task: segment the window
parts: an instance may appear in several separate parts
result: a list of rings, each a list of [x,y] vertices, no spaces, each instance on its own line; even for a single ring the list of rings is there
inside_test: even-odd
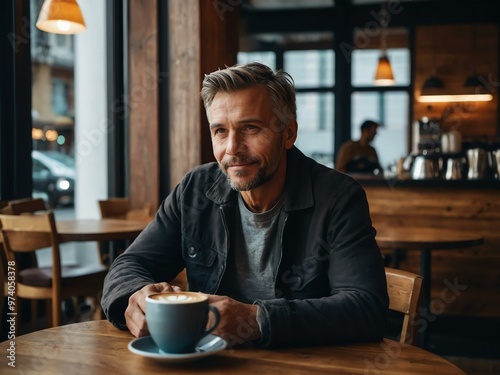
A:
[[[395,33],[395,47],[387,49],[387,54],[391,63],[394,76],[396,82],[394,86],[375,86],[373,82],[378,61],[381,53],[377,46],[370,45],[367,49],[355,49],[352,53],[351,79],[353,90],[351,96],[351,139],[359,139],[360,133],[360,126],[364,120],[370,119],[380,123],[373,145],[377,151],[380,163],[385,171],[397,163],[397,160],[407,154],[407,133],[409,114],[409,87],[411,79],[410,74],[410,52],[407,46],[407,31],[398,29]]]
[[[380,52],[381,42],[380,35],[368,35],[365,29],[357,28],[353,40],[357,43],[354,47],[350,61],[351,69],[351,85],[346,87],[336,87],[335,76],[335,51],[330,47],[335,42],[332,33],[318,34],[311,33],[291,34],[267,34],[258,42],[242,44],[246,45],[259,46],[262,50],[239,52],[238,63],[257,61],[264,63],[274,69],[283,69],[291,75],[294,80],[297,94],[297,108],[298,136],[296,144],[299,149],[322,164],[333,166],[336,126],[350,126],[351,139],[359,139],[361,123],[368,118],[381,123],[373,144],[377,150],[382,167],[386,170],[407,154],[407,134],[410,106],[410,91],[411,77],[408,32],[407,28],[390,28],[387,34],[387,54],[390,60],[396,82],[394,86],[376,86],[373,82]],[[342,89],[341,95],[350,95],[351,103],[350,124],[335,124],[335,93]],[[361,46],[358,41],[364,41]]]
[[[378,61],[381,53],[379,49],[359,49],[352,52],[352,87],[374,86],[373,82]],[[410,84],[410,68],[409,70],[410,57],[409,48],[395,48],[387,50],[387,54],[390,61],[396,83],[399,86],[405,86]]]
[[[379,122],[380,125],[377,131],[377,135],[372,144],[375,148],[379,157],[379,161],[384,170],[388,170],[389,166],[397,162],[398,159],[406,155],[406,134],[408,118],[409,104],[408,92],[403,91],[395,92],[354,92],[351,97],[351,133],[353,139],[359,139],[360,135],[360,126],[364,120],[370,119]]]
[[[72,115],[72,109],[71,100],[72,84],[63,80],[57,78],[53,78],[52,83],[52,112],[56,115],[61,115],[59,116],[68,115]]]
[[[333,87],[334,83],[334,55],[333,50],[315,50],[309,51],[286,51],[284,54],[284,69],[294,78],[295,84],[298,89],[303,88],[326,87]]]
[[[334,139],[333,135],[334,113],[334,96],[333,92],[334,78],[334,51],[330,50],[291,50],[283,52],[283,69],[291,75],[294,81],[296,89],[298,133],[296,144],[299,149],[307,155],[326,165],[333,166],[333,149]],[[238,52],[238,63],[246,63],[256,61],[267,65],[276,70],[277,53],[273,51],[257,51],[255,52]]]
[[[237,62],[240,64],[244,64],[254,62],[259,62],[268,66],[273,69],[277,68],[276,67],[276,54],[273,52],[239,52],[237,55]]]

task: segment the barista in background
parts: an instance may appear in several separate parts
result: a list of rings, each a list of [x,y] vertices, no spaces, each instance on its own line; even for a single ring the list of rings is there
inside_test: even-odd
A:
[[[380,165],[376,149],[370,145],[377,133],[378,123],[370,120],[365,120],[361,126],[361,135],[359,140],[355,141],[351,140],[346,142],[340,147],[335,164],[335,169],[345,173],[366,173],[377,174],[383,171]]]

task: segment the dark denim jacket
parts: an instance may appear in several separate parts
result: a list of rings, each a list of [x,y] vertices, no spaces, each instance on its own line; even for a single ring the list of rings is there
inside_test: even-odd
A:
[[[372,226],[365,192],[357,182],[348,176],[323,166],[308,158],[294,147],[288,152],[284,210],[285,218],[280,229],[282,250],[275,290],[276,299],[255,301],[263,310],[265,336],[262,342],[267,346],[302,344],[324,344],[380,340],[385,332],[388,301],[385,276],[381,255],[375,240],[375,230]],[[102,305],[109,320],[118,327],[125,328],[124,313],[130,294],[150,283],[171,280],[186,266],[190,290],[216,294],[226,266],[227,255],[231,248],[231,239],[234,211],[237,206],[237,193],[230,188],[226,178],[215,162],[196,168],[185,176],[161,205],[154,220],[122,255],[115,260],[105,280]]]

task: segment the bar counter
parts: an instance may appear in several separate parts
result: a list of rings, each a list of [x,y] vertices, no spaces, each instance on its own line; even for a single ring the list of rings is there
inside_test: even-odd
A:
[[[433,269],[432,274],[431,309],[434,314],[447,314],[461,316],[486,317],[500,317],[500,305],[497,300],[500,293],[500,280],[498,272],[500,266],[500,180],[460,180],[456,181],[438,180],[401,180],[394,178],[366,177],[367,176],[352,176],[359,181],[367,193],[373,224],[376,229],[405,227],[412,228],[428,227],[450,229],[481,235],[484,239],[483,244],[474,248],[454,249],[444,252],[436,252],[432,254]],[[419,273],[420,252],[408,250],[404,252],[400,264],[400,268]],[[392,250],[381,248],[383,253],[393,255]],[[450,291],[450,285],[455,285],[454,290]]]
[[[490,189],[500,189],[500,179],[486,179],[470,180],[466,179],[456,180],[448,180],[440,178],[416,180],[410,179],[400,179],[396,177],[389,177],[351,174],[353,175],[350,175],[360,182],[364,186],[382,186],[419,187],[453,188]]]

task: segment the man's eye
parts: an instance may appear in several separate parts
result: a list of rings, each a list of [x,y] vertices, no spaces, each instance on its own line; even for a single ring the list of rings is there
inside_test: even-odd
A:
[[[226,130],[222,128],[218,128],[216,129],[215,129],[214,133],[215,135],[219,134],[223,134],[225,131]]]
[[[248,131],[256,130],[257,128],[257,126],[251,125],[247,125],[245,128],[245,130],[250,130]]]

